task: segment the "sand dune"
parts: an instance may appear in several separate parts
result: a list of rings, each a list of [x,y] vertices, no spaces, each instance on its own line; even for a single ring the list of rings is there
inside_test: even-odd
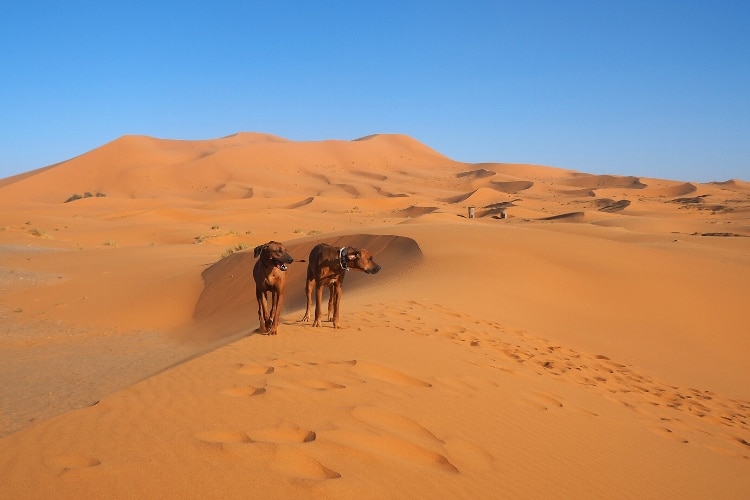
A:
[[[352,141],[295,142],[263,133],[240,133],[218,139],[187,141],[125,136],[67,161],[0,181],[0,457],[3,495],[9,498],[240,498],[260,496],[330,498],[743,498],[750,495],[750,386],[747,375],[746,303],[750,287],[750,183],[742,179],[703,184],[674,180],[588,174],[538,165],[457,162],[403,134],[372,135]],[[317,242],[367,247],[384,270],[374,276],[349,271],[344,288],[340,329],[298,322],[305,309],[304,282],[308,252]],[[288,269],[288,290],[278,337],[260,336],[252,281],[253,247],[271,240],[283,241],[296,260]]]
[[[514,194],[528,189],[533,187],[534,183],[530,181],[518,181],[498,182],[500,181],[491,183],[493,188],[506,193],[510,194]]]
[[[622,188],[641,189],[648,186],[640,182],[639,178],[628,176],[596,175],[577,174],[567,181],[567,185],[584,188],[601,188],[605,189],[612,188]]]
[[[698,187],[691,183],[671,183],[673,184],[662,187],[658,187],[649,185],[646,189],[649,196],[658,197],[656,196],[671,197],[675,197],[684,196],[688,194],[696,192]]]
[[[397,217],[401,217],[414,218],[419,217],[423,215],[432,213],[439,208],[437,207],[423,206],[411,206],[404,209],[398,211],[393,214]]]
[[[722,182],[716,182],[712,183],[712,184],[730,189],[739,189],[745,191],[750,190],[750,182],[740,180],[736,179],[732,179]]]
[[[540,220],[551,221],[582,221],[585,217],[585,212],[571,212],[545,217]]]
[[[496,172],[482,168],[483,169],[478,169],[465,172],[461,172],[455,175],[458,177],[461,178],[477,179],[481,179],[492,176],[496,175]]]
[[[507,201],[509,198],[505,190],[483,187],[470,192],[443,199],[442,201],[453,204],[462,203],[470,205],[477,205],[482,206],[503,201]]]
[[[204,325],[199,332],[191,331],[191,335],[231,336],[247,329],[248,311],[257,310],[252,274],[245,271],[254,266],[253,251],[236,252],[210,266],[202,274],[204,286],[195,308],[194,319]],[[385,268],[378,277],[380,282],[388,280],[421,261],[422,254],[415,240],[399,236],[375,235],[331,235],[324,241],[337,246],[351,246],[370,249],[378,255],[377,262]],[[322,240],[318,238],[307,238],[287,246],[289,253],[297,260],[307,260],[310,250]],[[285,299],[287,309],[296,310],[305,309],[306,301],[303,286],[289,289]],[[351,272],[346,278],[346,291],[349,292],[367,284],[367,275]],[[288,280],[304,284],[306,272],[306,264],[298,261],[288,272]],[[257,329],[259,325],[249,322]]]

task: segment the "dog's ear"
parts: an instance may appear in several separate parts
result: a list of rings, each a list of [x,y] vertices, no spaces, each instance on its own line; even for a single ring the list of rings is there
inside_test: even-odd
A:
[[[357,249],[351,249],[355,252],[347,255],[347,259],[353,261],[359,259],[361,256],[361,252]]]
[[[264,244],[265,245],[260,245],[255,247],[254,250],[254,258],[257,258],[261,253],[263,249],[266,245]]]

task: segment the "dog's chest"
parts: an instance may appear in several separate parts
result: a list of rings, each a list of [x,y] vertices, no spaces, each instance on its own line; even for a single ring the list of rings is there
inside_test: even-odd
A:
[[[277,269],[273,269],[272,271],[268,273],[265,277],[264,283],[270,288],[274,288],[278,286],[278,284],[284,279],[283,272]]]
[[[328,273],[324,273],[320,281],[323,286],[326,286],[338,283],[343,273],[337,272],[333,272],[329,271]]]

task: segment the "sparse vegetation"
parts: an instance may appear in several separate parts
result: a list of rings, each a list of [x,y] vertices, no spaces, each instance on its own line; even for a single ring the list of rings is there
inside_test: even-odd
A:
[[[202,244],[203,242],[223,236],[240,236],[241,234],[239,231],[233,230],[223,232],[219,233],[207,234],[201,234],[194,237],[194,244]],[[220,225],[213,225],[211,228],[212,231],[216,231],[220,229]],[[243,234],[252,234],[252,230],[248,230]]]
[[[104,243],[105,246],[117,247],[119,246],[117,242],[113,240],[109,240]]]
[[[29,231],[33,236],[47,238],[51,238],[51,236],[46,232],[48,231],[41,230],[37,228],[34,228]]]
[[[323,231],[317,230],[310,230],[306,232],[302,228],[298,228],[293,231],[294,234],[305,234],[310,235],[321,234],[322,232]]]
[[[96,197],[105,197],[106,195],[100,192],[93,194],[90,192],[86,192],[82,194],[80,194],[76,193],[70,196],[65,202],[66,203],[74,201],[85,198]]]
[[[240,243],[240,244],[228,249],[223,253],[222,254],[221,259],[225,258],[234,253],[237,252],[244,250],[248,248],[248,245],[244,243]]]

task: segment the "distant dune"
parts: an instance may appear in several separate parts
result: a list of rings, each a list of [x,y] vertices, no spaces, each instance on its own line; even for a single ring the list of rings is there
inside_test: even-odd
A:
[[[188,141],[127,135],[77,157],[0,181],[0,496],[13,498],[449,498],[750,498],[750,386],[747,375],[747,299],[750,295],[750,183],[740,179],[701,184],[677,180],[586,173],[540,165],[459,162],[404,134],[376,134],[354,140],[292,141],[268,134],[243,132],[216,139]],[[304,321],[306,265],[310,250],[319,242],[368,249],[382,269],[376,276],[348,270],[344,281],[340,330],[325,320],[319,329]],[[278,336],[260,335],[252,271],[255,247],[271,240],[282,242],[292,256]]]

